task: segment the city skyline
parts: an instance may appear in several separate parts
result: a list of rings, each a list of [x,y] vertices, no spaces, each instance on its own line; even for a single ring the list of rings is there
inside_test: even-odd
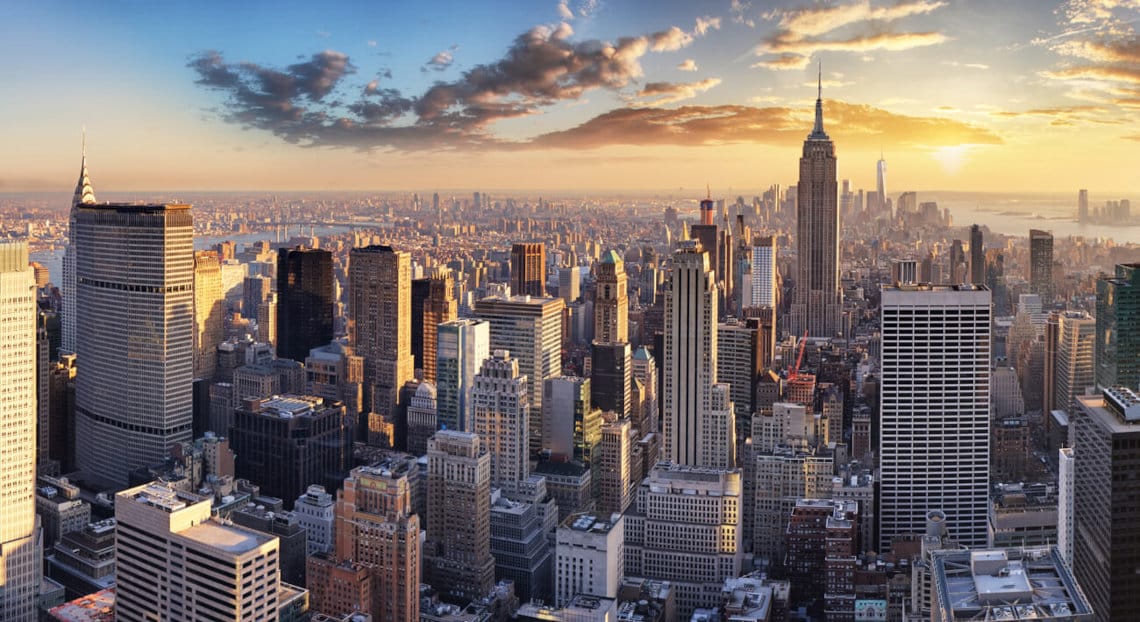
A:
[[[970,5],[932,0],[818,4],[756,2],[658,3],[652,12],[626,0],[513,3],[506,11],[453,3],[414,7],[356,5],[336,15],[317,7],[146,7],[119,3],[68,7],[52,3],[8,7],[12,20],[26,26],[0,46],[38,59],[38,72],[15,66],[0,70],[0,79],[31,96],[0,102],[15,149],[0,158],[0,191],[44,191],[70,184],[80,126],[87,125],[102,186],[120,191],[230,189],[359,190],[423,185],[444,175],[453,188],[676,190],[678,181],[693,194],[704,181],[726,188],[794,181],[793,155],[809,124],[816,66],[822,62],[825,106],[842,150],[839,177],[872,188],[880,149],[885,153],[893,188],[1052,191],[1089,187],[1104,192],[1135,190],[1122,161],[1136,148],[1140,75],[1135,3],[1081,0]],[[93,47],[61,33],[95,32],[102,44]],[[1076,161],[1069,154],[1091,143],[1097,148]]]

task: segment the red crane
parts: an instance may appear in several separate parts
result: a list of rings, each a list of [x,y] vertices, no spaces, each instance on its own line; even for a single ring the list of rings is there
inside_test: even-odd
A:
[[[797,378],[804,354],[806,346],[808,334],[808,330],[805,330],[800,347],[796,362],[794,367],[790,372],[788,376],[788,382],[790,383],[796,380]]]

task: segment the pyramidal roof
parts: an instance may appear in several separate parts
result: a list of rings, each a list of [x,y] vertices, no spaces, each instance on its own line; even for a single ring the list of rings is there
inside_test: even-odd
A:
[[[601,259],[601,263],[615,264],[622,263],[622,259],[615,250],[611,249],[604,254]]]
[[[83,204],[88,205],[96,203],[95,194],[89,176],[86,160],[85,137],[85,131],[84,133],[81,166],[80,174],[73,198],[73,205],[78,205]]]

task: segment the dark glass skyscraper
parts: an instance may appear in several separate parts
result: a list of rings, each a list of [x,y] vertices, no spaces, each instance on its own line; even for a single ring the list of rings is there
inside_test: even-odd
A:
[[[833,337],[839,333],[842,308],[842,295],[839,283],[839,233],[838,190],[836,173],[837,161],[834,145],[823,126],[822,94],[821,89],[816,104],[814,129],[804,142],[797,188],[797,275],[792,310],[792,334],[799,335],[805,332],[814,337]]]
[[[986,276],[985,272],[986,264],[985,258],[983,234],[979,225],[973,224],[970,230],[970,254],[969,267],[970,283],[976,285],[982,285],[986,283]]]
[[[1096,311],[1095,371],[1096,383],[1102,387],[1124,386],[1134,390],[1140,387],[1140,263],[1116,265],[1115,276],[1099,278],[1097,282]]]
[[[280,249],[278,258],[277,356],[303,362],[312,348],[328,344],[334,337],[334,294],[332,256],[329,251],[318,249],[303,249],[299,247],[291,249]]]
[[[1030,278],[1030,292],[1041,296],[1042,303],[1046,305],[1052,303],[1054,295],[1053,286],[1053,234],[1047,231],[1037,230],[1031,230],[1029,234],[1031,271]]]

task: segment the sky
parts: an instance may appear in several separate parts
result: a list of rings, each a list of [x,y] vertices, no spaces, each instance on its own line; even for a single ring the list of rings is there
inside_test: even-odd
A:
[[[822,82],[825,128],[837,145],[839,176],[871,189],[880,153],[888,161],[889,190],[930,190],[1125,193],[1140,190],[1140,34],[1140,0],[854,0],[774,2],[736,0],[565,0],[290,2],[198,2],[9,0],[0,6],[0,109],[0,191],[68,191],[77,176],[84,126],[89,165],[96,188],[108,191],[177,190],[509,190],[577,193],[641,191],[670,195],[698,193],[708,185],[725,195],[795,183],[802,140],[810,133],[818,82]]]

